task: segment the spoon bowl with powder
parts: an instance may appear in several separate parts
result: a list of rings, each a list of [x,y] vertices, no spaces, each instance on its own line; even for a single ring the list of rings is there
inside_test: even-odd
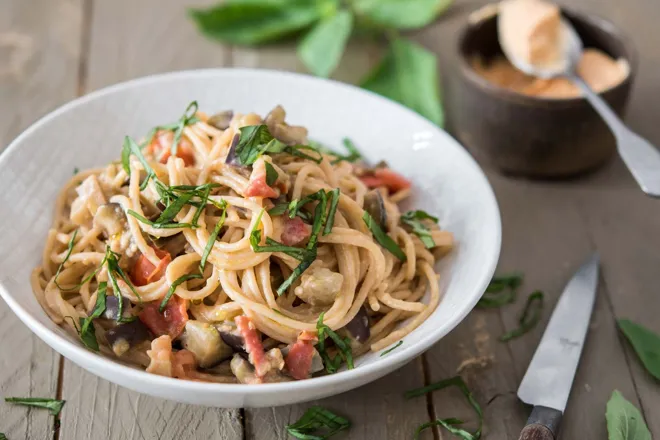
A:
[[[503,53],[513,66],[527,75],[545,80],[558,80],[568,81],[576,87],[605,121],[616,138],[618,152],[635,179],[645,193],[651,196],[660,197],[660,152],[646,140],[630,130],[602,98],[592,89],[592,85],[587,82],[585,55],[581,39],[571,24],[562,17],[558,7],[542,0],[505,0],[499,5],[498,20],[498,37]],[[616,81],[621,72],[616,69],[600,70],[599,75],[604,78],[605,83]]]

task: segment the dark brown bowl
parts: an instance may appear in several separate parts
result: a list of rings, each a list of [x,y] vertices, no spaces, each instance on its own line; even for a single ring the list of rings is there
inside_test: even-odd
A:
[[[605,124],[584,98],[558,99],[540,98],[521,94],[500,87],[486,80],[472,68],[471,61],[477,55],[487,60],[502,53],[498,42],[496,13],[491,4],[491,12],[483,8],[478,15],[473,14],[459,40],[460,79],[453,110],[454,133],[480,159],[489,162],[505,173],[532,177],[549,178],[574,176],[604,164],[615,153],[615,139]],[[616,59],[622,58],[628,61],[630,68],[629,76],[620,84],[600,94],[621,117],[624,111],[637,68],[634,49],[628,39],[610,22],[595,16],[562,10],[563,15],[571,22],[587,47],[598,48]]]

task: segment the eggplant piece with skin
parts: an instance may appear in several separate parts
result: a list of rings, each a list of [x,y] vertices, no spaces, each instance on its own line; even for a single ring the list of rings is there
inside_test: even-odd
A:
[[[386,230],[387,214],[383,198],[381,193],[377,190],[372,190],[365,194],[364,201],[364,210],[369,213],[372,218],[377,222],[382,229]]]
[[[138,319],[127,323],[122,323],[113,328],[109,329],[105,334],[105,338],[114,353],[119,357],[120,357],[138,343],[148,340],[152,338],[151,334],[145,325]]]
[[[370,336],[370,323],[366,308],[363,305],[359,310],[355,317],[338,332],[343,336],[349,337],[352,347],[355,348],[360,346],[368,340]]]
[[[233,118],[234,114],[232,110],[227,110],[215,114],[209,117],[207,121],[208,124],[220,130],[224,130],[228,129]]]
[[[243,337],[240,333],[237,328],[233,323],[227,321],[216,325],[215,327],[219,333],[221,338],[223,342],[232,348],[234,352],[241,353],[246,353],[245,346],[245,342]]]
[[[194,320],[189,320],[185,326],[185,330],[182,336],[182,341],[183,347],[192,353],[198,365],[202,368],[210,368],[231,357],[233,353],[232,348],[224,342],[216,328],[210,324]]]
[[[236,150],[239,143],[240,137],[239,133],[236,133],[232,139],[229,150],[225,159],[225,164],[231,165],[237,167],[243,167],[237,155]]]
[[[108,295],[106,298],[106,308],[102,316],[103,318],[111,320],[117,320],[118,318],[119,306],[118,308],[119,302],[116,296],[112,295]],[[130,308],[130,301],[126,298],[122,297],[122,316],[125,317],[131,316],[129,308]]]
[[[154,243],[159,249],[167,251],[173,259],[177,256],[184,252],[187,241],[183,233],[179,233],[168,237],[161,237],[154,241]]]
[[[239,355],[235,354],[230,363],[230,367],[232,372],[239,382],[245,384],[272,383],[293,381],[291,379],[275,369],[271,369],[264,377],[260,378],[257,376],[253,367],[249,362]]]

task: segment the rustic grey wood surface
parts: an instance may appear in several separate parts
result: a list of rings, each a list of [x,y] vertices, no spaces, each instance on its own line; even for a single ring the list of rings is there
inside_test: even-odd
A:
[[[660,386],[640,365],[634,354],[615,328],[615,319],[628,317],[660,333],[658,282],[660,278],[660,202],[642,196],[618,158],[591,176],[567,182],[533,182],[509,179],[487,169],[500,204],[503,220],[501,271],[522,271],[526,276],[523,293],[542,288],[546,293],[544,325],[565,283],[580,262],[596,249],[603,258],[599,294],[583,356],[564,421],[562,439],[606,439],[605,402],[615,387],[641,409],[653,434],[660,437]],[[0,149],[41,115],[74,97],[123,80],[170,70],[225,66],[248,66],[303,71],[290,45],[278,45],[259,50],[220,46],[199,36],[185,16],[185,6],[211,4],[214,0],[0,0]],[[0,431],[12,439],[287,439],[284,426],[297,418],[311,403],[271,409],[222,410],[183,405],[134,393],[98,378],[63,359],[30,332],[0,300],[0,396],[47,396],[67,399],[59,432],[54,431],[54,419],[46,413],[0,403]],[[506,344],[497,341],[498,335],[514,327],[523,302],[497,310],[473,312],[461,325],[424,355],[394,373],[365,387],[317,402],[351,418],[355,425],[343,439],[408,439],[417,425],[436,417],[460,417],[474,425],[474,415],[460,394],[449,389],[406,402],[402,396],[404,390],[461,373],[485,410],[484,439],[516,439],[529,411],[514,394],[542,333],[542,324],[524,337]],[[657,26],[660,21],[660,4],[655,0],[574,0],[570,5],[606,16],[629,32],[640,54],[640,67],[627,119],[631,127],[660,145],[660,126],[657,121],[660,61]],[[455,36],[468,13],[484,1],[458,1],[445,17],[413,37],[439,54],[447,104],[451,108]],[[381,50],[374,42],[352,44],[335,78],[352,83],[375,63]],[[451,438],[448,433],[430,429],[421,438]]]

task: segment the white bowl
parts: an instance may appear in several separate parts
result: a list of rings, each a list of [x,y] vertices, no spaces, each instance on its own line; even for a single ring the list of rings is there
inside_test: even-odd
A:
[[[289,404],[320,398],[350,390],[374,380],[400,367],[429,348],[458,324],[472,309],[484,291],[494,271],[500,252],[501,226],[497,203],[486,177],[468,153],[449,135],[412,111],[382,97],[346,84],[284,72],[242,69],[214,69],[171,73],[130,81],[95,92],[65,105],[38,121],[18,137],[0,157],[0,226],[3,235],[0,253],[0,294],[22,321],[50,346],[86,370],[115,383],[140,392],[181,402],[222,407],[259,407]],[[124,135],[143,136],[152,126],[176,120],[191,100],[198,100],[201,110],[209,112],[226,109],[264,114],[277,104],[283,104],[291,123],[308,127],[312,138],[339,147],[342,137],[351,137],[369,161],[385,160],[395,169],[412,180],[415,190],[411,205],[439,216],[441,226],[455,234],[458,244],[455,250],[438,265],[443,298],[438,308],[426,322],[405,338],[403,344],[385,357],[370,353],[357,359],[355,369],[309,380],[263,385],[211,384],[160,377],[119,363],[85,349],[80,342],[50,321],[33,296],[29,280],[32,269],[39,264],[46,234],[50,226],[55,196],[76,167],[82,169],[101,165],[119,158]]]

